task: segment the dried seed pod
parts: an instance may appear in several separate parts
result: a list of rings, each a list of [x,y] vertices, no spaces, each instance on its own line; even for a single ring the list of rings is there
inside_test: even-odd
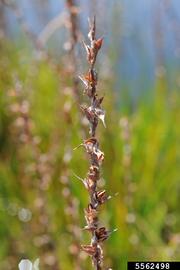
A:
[[[95,229],[97,228],[98,224],[98,214],[97,210],[93,208],[91,204],[89,204],[87,208],[88,209],[83,210],[85,211],[85,217],[87,224],[88,228]]]
[[[89,189],[90,194],[94,192],[96,188],[96,182],[91,179],[92,178],[87,178],[86,180],[86,184],[88,191]]]
[[[96,86],[97,84],[97,82],[98,78],[97,73],[94,69],[90,69],[86,75],[85,76],[86,81],[88,81],[90,85]]]
[[[103,42],[103,39],[105,38],[101,37],[103,38],[99,38],[99,39],[95,41],[95,45],[98,50],[100,50]]]
[[[94,137],[92,137],[84,141],[84,145],[86,149],[86,151],[90,154],[94,152],[96,148],[97,150],[98,146],[98,142],[96,138]]]
[[[101,120],[104,126],[105,127],[106,127],[105,120],[105,111],[99,108],[96,108],[95,111],[96,116]]]
[[[100,165],[104,159],[104,153],[98,148],[99,144],[96,138],[94,137],[92,137],[84,141],[84,145],[88,154],[92,155],[91,156],[92,165],[97,165],[95,164]]]
[[[102,242],[107,239],[109,235],[108,232],[105,227],[103,227],[99,228],[98,230],[96,230],[95,234],[97,238],[98,242]]]
[[[96,196],[97,200],[100,205],[104,203],[109,199],[111,198],[109,197],[112,197],[107,195],[105,190],[101,191],[97,191],[96,193]]]
[[[90,123],[94,123],[95,119],[97,119],[98,118],[96,114],[95,115],[95,111],[90,108],[92,107],[88,107],[88,108],[85,106],[81,106],[81,108],[84,113],[86,117],[89,121]]]
[[[93,49],[83,41],[83,44],[85,48],[87,56],[87,60],[91,65],[95,60],[95,54]]]
[[[86,252],[89,256],[94,256],[96,254],[97,250],[96,246],[88,245],[81,245],[81,249]]]
[[[80,106],[82,107],[81,108],[83,111],[86,117],[90,123],[90,128],[89,133],[93,135],[95,135],[95,131],[98,124],[98,116],[96,115],[95,110],[93,110],[91,106],[89,108],[85,107]]]
[[[117,231],[117,229],[110,231],[106,230],[106,228],[104,227],[100,227],[102,228],[97,229],[95,232],[96,237],[98,242],[102,242],[106,240],[113,232]]]
[[[100,149],[96,148],[95,150],[94,148],[93,157],[96,156],[96,158],[98,162],[99,165],[101,165],[101,164],[104,159],[104,154]]]
[[[98,181],[99,179],[99,173],[100,175],[99,171],[99,167],[94,165],[91,165],[89,169],[88,174],[87,173],[88,178],[92,179],[94,181]]]

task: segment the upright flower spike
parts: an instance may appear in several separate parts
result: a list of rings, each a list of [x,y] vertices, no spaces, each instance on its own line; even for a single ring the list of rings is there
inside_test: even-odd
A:
[[[89,129],[90,137],[85,140],[77,147],[75,149],[79,148],[79,146],[83,146],[89,157],[90,165],[86,178],[82,179],[80,178],[89,194],[90,201],[87,207],[84,211],[86,223],[85,229],[91,233],[91,243],[86,245],[81,245],[81,249],[88,254],[92,258],[92,262],[94,269],[99,270],[103,270],[103,255],[102,244],[110,235],[112,231],[108,231],[105,227],[99,227],[99,220],[98,216],[99,212],[99,206],[101,205],[112,197],[107,195],[105,190],[98,190],[98,186],[97,184],[100,179],[100,171],[102,163],[104,159],[104,154],[99,148],[99,142],[96,136],[96,130],[100,119],[105,127],[105,112],[102,108],[103,97],[99,98],[97,92],[98,76],[97,72],[94,67],[96,60],[98,54],[102,46],[103,38],[96,39],[96,23],[95,18],[91,21],[89,21],[89,30],[88,37],[90,41],[90,44],[83,43],[89,65],[88,70],[84,75],[79,76],[79,79],[83,82],[84,88],[84,93],[88,96],[89,100],[89,105],[83,105],[79,106],[89,122],[90,130]]]

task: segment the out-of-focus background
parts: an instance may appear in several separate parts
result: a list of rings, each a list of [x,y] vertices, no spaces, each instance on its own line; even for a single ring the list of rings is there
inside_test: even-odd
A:
[[[105,189],[113,197],[101,209],[100,218],[101,224],[111,229],[119,229],[104,244],[105,265],[114,269],[126,270],[126,261],[131,260],[179,260],[180,236],[180,217],[179,213],[180,175],[178,167],[180,160],[180,98],[179,94],[180,80],[180,0],[118,0],[81,1],[31,0],[0,0],[0,243],[0,270],[17,270],[18,262],[23,258],[34,260],[40,257],[40,270],[92,269],[90,260],[84,253],[79,251],[80,244],[88,244],[90,240],[89,233],[81,229],[85,226],[84,210],[88,202],[88,194],[81,182],[74,176],[85,177],[88,167],[88,162],[84,150],[80,148],[75,151],[71,150],[81,143],[84,132],[88,137],[88,126],[79,109],[78,103],[87,102],[80,82],[77,86],[77,91],[74,91],[74,79],[88,70],[84,51],[81,41],[87,39],[88,25],[87,18],[96,14],[98,37],[104,36],[104,43],[97,61],[97,68],[99,76],[98,92],[100,96],[104,96],[104,108],[106,112],[106,130],[100,122],[97,136],[100,141],[100,147],[105,153],[100,189]],[[70,14],[74,16],[78,38],[73,40]]]

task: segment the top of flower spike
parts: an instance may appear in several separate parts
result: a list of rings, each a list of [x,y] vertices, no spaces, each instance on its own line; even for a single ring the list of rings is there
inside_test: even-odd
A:
[[[103,38],[96,39],[95,35],[96,33],[96,25],[95,16],[92,21],[92,23],[89,19],[89,25],[90,29],[88,35],[89,40],[90,38],[90,46],[88,45],[83,41],[83,44],[85,48],[87,54],[87,58],[88,62],[91,64],[92,68],[94,64],[95,63],[97,54],[101,47],[103,42]]]

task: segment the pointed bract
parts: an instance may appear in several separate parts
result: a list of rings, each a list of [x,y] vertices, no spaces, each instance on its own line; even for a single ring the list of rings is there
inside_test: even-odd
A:
[[[96,247],[95,246],[87,245],[81,245],[82,250],[86,252],[88,255],[92,256],[96,254]]]
[[[98,50],[100,50],[103,43],[103,39],[105,38],[98,38],[100,39],[96,40],[95,44]]]

